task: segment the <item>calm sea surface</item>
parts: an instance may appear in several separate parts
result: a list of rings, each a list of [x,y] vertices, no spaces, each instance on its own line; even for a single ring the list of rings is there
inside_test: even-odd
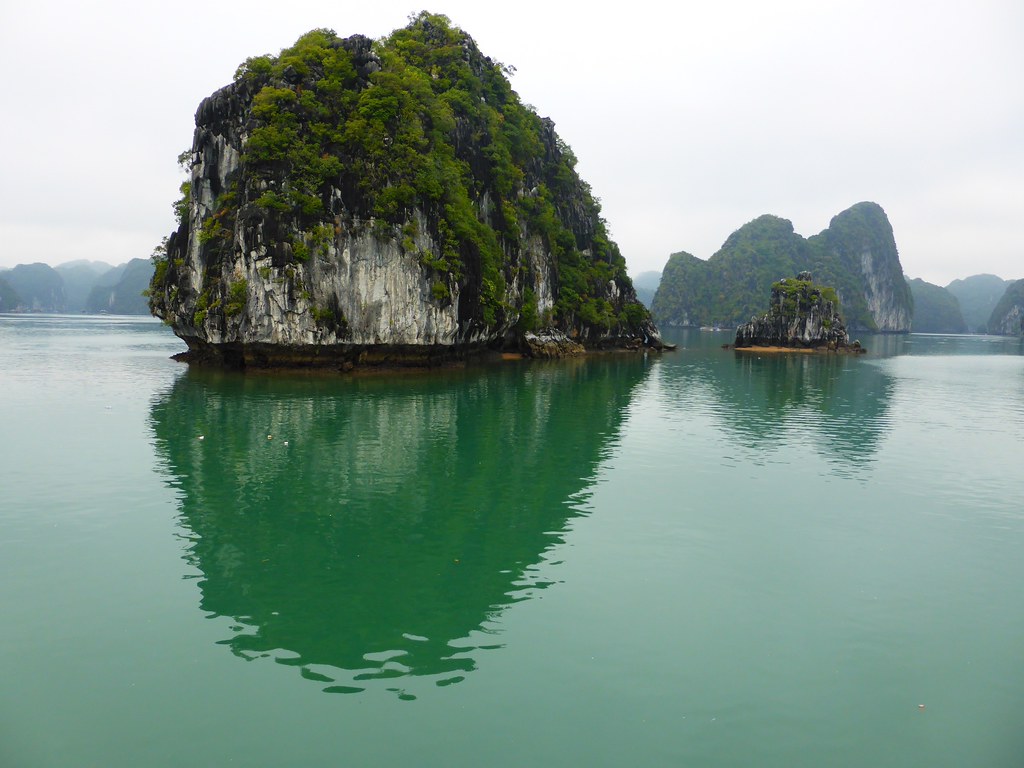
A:
[[[1021,340],[923,335],[865,338],[867,357],[770,356],[721,350],[729,334],[669,331],[681,350],[661,357],[612,356],[379,377],[233,375],[192,370],[168,358],[184,346],[156,321],[121,317],[0,316],[0,766],[923,766],[1022,766],[1024,761],[1024,354]]]

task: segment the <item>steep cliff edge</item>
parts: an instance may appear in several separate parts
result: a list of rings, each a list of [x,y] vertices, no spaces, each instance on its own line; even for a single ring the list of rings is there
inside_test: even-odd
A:
[[[193,146],[183,157],[191,172],[177,207],[181,224],[168,240],[166,258],[158,261],[150,290],[150,306],[188,345],[192,356],[236,364],[358,364],[384,360],[426,362],[488,348],[523,348],[528,331],[555,331],[589,348],[638,341],[660,349],[661,341],[646,309],[638,302],[618,247],[610,240],[596,200],[574,169],[576,158],[555,132],[553,124],[522,104],[505,76],[507,69],[481,54],[473,40],[443,17],[425,13],[377,44],[359,35],[342,39],[329,30],[310,31],[278,56],[251,57],[239,69],[234,82],[204,100],[197,111]]]
[[[705,261],[683,252],[670,256],[651,308],[659,324],[737,326],[758,311],[777,276],[809,270],[825,283],[834,286],[850,329],[906,333],[910,328],[913,302],[903,274],[891,226],[882,208],[875,203],[861,202],[834,217],[825,231],[806,239],[794,231],[791,221],[772,215],[762,215],[732,233],[719,250]]]
[[[870,320],[862,329],[886,332],[905,332],[910,331],[913,311],[913,298],[903,273],[891,225],[882,207],[873,202],[861,202],[835,216],[826,230],[810,239],[838,261],[839,269],[855,275],[861,287],[860,295],[867,307]]]

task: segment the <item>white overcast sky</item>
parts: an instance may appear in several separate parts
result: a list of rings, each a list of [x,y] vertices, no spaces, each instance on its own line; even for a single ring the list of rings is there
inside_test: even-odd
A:
[[[805,237],[824,230],[832,216],[860,200],[879,202],[892,222],[905,273],[940,284],[983,271],[1011,279],[1024,277],[1024,8],[1022,0],[704,0],[697,2],[560,3],[525,0],[505,4],[451,0],[426,6],[408,0],[363,2],[288,0],[137,2],[16,2],[0,1],[0,70],[3,74],[3,118],[0,122],[0,268],[35,261],[57,264],[80,258],[118,263],[146,255],[173,227],[171,206],[182,178],[175,157],[190,145],[199,100],[230,81],[238,64],[252,54],[277,53],[310,28],[327,27],[342,35],[384,36],[422,8],[444,14],[475,38],[484,53],[518,69],[511,82],[523,100],[554,120],[559,133],[573,148],[633,273],[662,269],[670,254],[683,249],[706,259],[741,225],[765,212],[788,218]]]

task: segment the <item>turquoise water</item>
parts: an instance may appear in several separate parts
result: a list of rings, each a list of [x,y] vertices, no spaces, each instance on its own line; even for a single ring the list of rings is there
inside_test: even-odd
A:
[[[183,346],[156,321],[111,317],[0,316],[0,766],[371,765],[1019,766],[1024,763],[1024,484],[1019,467],[1024,438],[1024,351],[1018,338],[922,336],[865,338],[867,357],[771,356],[721,350],[728,334],[670,331],[681,350],[662,356],[609,356],[547,364],[519,363],[383,377],[232,375],[190,370],[168,358]]]

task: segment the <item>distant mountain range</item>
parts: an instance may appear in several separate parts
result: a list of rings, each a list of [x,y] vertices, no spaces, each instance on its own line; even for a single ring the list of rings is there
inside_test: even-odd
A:
[[[874,202],[861,202],[835,216],[826,230],[808,239],[794,232],[791,221],[767,214],[747,223],[728,237],[722,247],[706,261],[684,252],[671,255],[653,301],[652,311],[658,323],[666,325],[734,327],[765,311],[764,302],[774,281],[809,270],[815,282],[836,288],[848,330],[907,332],[910,328],[913,301],[902,271],[892,229],[884,210]]]
[[[660,278],[657,272],[640,273],[633,278],[638,297],[651,308],[657,324],[665,325],[734,327],[763,310],[763,298],[773,282],[803,270],[811,271],[816,281],[834,287],[840,296],[842,313],[849,329],[899,332],[968,333],[1018,333],[1024,311],[1024,281],[1015,282],[986,274],[970,276],[943,287],[904,276],[891,227],[883,209],[873,202],[859,203],[833,218],[828,229],[808,239],[796,234],[789,220],[765,214],[732,233],[719,250],[705,261],[682,251],[671,256]]]
[[[148,259],[134,259],[118,266],[92,261],[78,260],[52,267],[42,263],[20,264],[11,269],[0,269],[0,312],[85,313],[100,313],[142,315],[149,315],[148,301],[142,294],[148,286],[154,270],[152,262]]]
[[[1005,280],[992,274],[979,274],[962,279],[954,280],[946,286],[946,290],[957,299],[969,332],[987,332],[995,308],[1014,280]]]
[[[1017,335],[1021,333],[1020,319],[1024,309],[1024,281],[1005,280],[990,274],[980,274],[953,281],[944,288],[918,279],[908,280],[914,300],[912,331],[927,333],[990,333],[1000,335]]]

